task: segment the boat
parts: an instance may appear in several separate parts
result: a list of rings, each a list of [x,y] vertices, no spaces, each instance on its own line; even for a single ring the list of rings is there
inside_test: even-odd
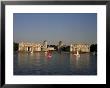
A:
[[[33,53],[33,51],[30,52]]]
[[[80,55],[78,51],[78,49],[76,54],[74,54],[76,57],[80,57]]]
[[[53,55],[48,55],[49,58],[53,57],[51,56]]]
[[[49,58],[53,57],[52,56],[51,52],[49,51],[48,50],[47,57]]]

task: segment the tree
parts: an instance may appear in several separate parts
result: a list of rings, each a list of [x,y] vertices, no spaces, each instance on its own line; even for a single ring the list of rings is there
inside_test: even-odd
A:
[[[90,52],[97,52],[97,44],[92,44],[90,47]]]
[[[14,51],[18,51],[19,44],[14,42],[14,46],[13,44],[14,47]]]

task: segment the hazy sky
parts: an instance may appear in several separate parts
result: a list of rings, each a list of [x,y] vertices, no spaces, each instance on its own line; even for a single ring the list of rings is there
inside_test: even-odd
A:
[[[95,13],[14,13],[13,17],[14,25],[13,29],[14,31],[14,41],[17,42],[22,42],[20,41],[29,42],[42,42],[46,39],[49,44],[58,44],[58,43],[60,40],[64,42],[62,43],[69,44],[73,42],[79,42],[92,43],[96,43],[97,41],[97,14]]]

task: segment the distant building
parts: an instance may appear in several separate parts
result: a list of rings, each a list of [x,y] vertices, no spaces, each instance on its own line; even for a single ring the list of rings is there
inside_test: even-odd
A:
[[[29,52],[42,51],[55,50],[54,47],[47,47],[47,41],[44,41],[43,44],[37,43],[32,43],[26,42],[28,43],[22,43],[24,42],[19,43],[19,51]]]
[[[61,49],[63,46],[63,45],[62,41],[59,41],[58,48],[59,51],[61,51]]]
[[[49,47],[46,49],[51,50],[53,51],[54,49],[55,51],[54,47]]]
[[[43,43],[42,47],[42,51],[47,51],[48,50],[47,47],[47,43],[46,39]]]
[[[59,41],[59,45],[57,46],[62,47],[63,45],[62,41]]]
[[[90,52],[90,45],[86,44],[71,44],[70,47],[70,52],[74,52],[78,50],[78,51],[83,52]]]
[[[43,43],[43,48],[47,48],[47,42],[46,39]]]
[[[25,43],[21,42],[20,44],[19,42],[19,51],[31,52],[32,51],[41,51],[41,44],[37,43]]]
[[[58,51],[61,52],[62,50],[63,45],[62,41],[59,41],[58,47]]]
[[[70,48],[70,52],[74,51],[73,50],[73,45],[71,43]]]
[[[42,51],[55,50],[56,50],[55,47],[49,46],[48,48],[47,45],[47,41],[44,41],[43,44],[37,43],[28,43],[30,42],[25,43],[23,42],[19,43],[18,51],[31,52]],[[90,52],[90,45],[86,44],[71,44],[69,48],[70,50],[70,52],[76,52],[77,50],[81,52]],[[60,42],[59,40],[58,49],[60,52],[64,49],[65,50],[66,49],[61,40]]]

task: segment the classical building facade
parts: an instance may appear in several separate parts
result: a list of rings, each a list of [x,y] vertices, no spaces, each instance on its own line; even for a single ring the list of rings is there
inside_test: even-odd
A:
[[[90,52],[90,45],[86,44],[71,44],[70,47],[70,52],[74,52],[78,50],[78,51],[83,52]]]
[[[37,43],[25,43],[21,42],[20,44],[19,42],[19,51],[31,52],[36,51],[41,51],[41,44]]]
[[[23,42],[19,43],[19,51],[29,52],[42,51],[54,50],[52,47],[48,49],[47,45],[47,41],[44,41],[42,44],[38,43],[32,43],[26,42],[28,43],[24,42],[26,43]]]

